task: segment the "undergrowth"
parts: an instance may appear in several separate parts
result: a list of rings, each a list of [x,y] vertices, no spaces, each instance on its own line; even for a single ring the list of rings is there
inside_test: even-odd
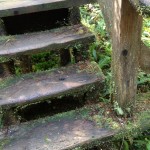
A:
[[[111,98],[113,85],[112,81],[111,64],[111,54],[112,50],[111,43],[109,36],[106,30],[106,26],[104,21],[103,16],[98,4],[89,4],[80,8],[81,12],[82,19],[82,23],[88,27],[96,36],[96,40],[90,47],[90,53],[91,59],[98,63],[99,65],[102,69],[106,77],[105,87],[102,96],[99,100],[106,102],[110,102]],[[112,144],[111,142],[112,149],[110,146],[109,149],[118,150],[150,150],[150,130],[148,130],[143,133],[142,133],[137,137],[136,138],[130,137],[127,139],[122,139],[122,141],[116,141]],[[139,93],[148,92],[150,88],[150,74],[146,74],[146,73],[140,70],[139,71],[137,82],[138,86],[138,91]],[[150,18],[144,18],[142,39],[145,44],[150,47]],[[100,147],[95,147],[95,150],[101,150],[104,148]]]

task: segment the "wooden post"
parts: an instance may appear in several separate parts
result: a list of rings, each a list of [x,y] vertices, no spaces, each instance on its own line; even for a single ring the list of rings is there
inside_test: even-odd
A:
[[[69,22],[71,23],[68,23],[72,25],[79,24],[81,20],[81,19],[79,7],[71,7],[73,8],[69,8]]]
[[[69,8],[69,16],[68,14],[69,20],[69,25],[72,25],[79,24],[81,19],[80,14],[80,12],[79,7],[73,7]],[[60,52],[60,65],[63,66],[64,66],[71,62],[71,58],[70,51],[69,49],[61,49]]]
[[[0,80],[3,80],[3,78],[10,76],[14,74],[15,74],[14,60],[12,59],[7,58],[3,57],[0,56]],[[0,17],[0,36],[3,36],[7,34],[5,27],[5,26],[2,19]]]
[[[29,55],[22,55],[19,57],[21,72],[23,74],[32,72],[32,64],[31,59]]]
[[[6,35],[5,25],[4,24],[2,19],[0,17],[0,36],[5,35]]]
[[[69,49],[61,49],[60,52],[60,66],[66,66],[70,61],[71,63],[71,59]]]
[[[138,59],[139,51],[140,53],[141,36],[142,22],[142,18],[139,14],[133,7],[130,3],[129,0],[114,0],[113,3],[113,15],[112,36],[112,45],[113,49],[112,58],[112,65],[113,75],[115,83],[115,96],[117,101],[122,108],[130,108],[134,105],[136,92],[137,88],[137,83],[136,85],[137,79]]]
[[[10,76],[14,74],[15,74],[14,60],[9,60],[5,62],[1,62],[0,65],[0,80],[2,80],[2,79]]]

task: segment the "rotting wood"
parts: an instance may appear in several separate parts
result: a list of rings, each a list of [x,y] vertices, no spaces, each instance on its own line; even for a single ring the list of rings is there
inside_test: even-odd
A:
[[[137,87],[136,82],[137,78],[138,62],[138,55],[140,50],[139,49],[141,41],[142,18],[139,14],[133,7],[128,0],[114,0],[112,11],[113,15],[113,20],[112,41],[112,45],[113,49],[112,58],[112,65],[113,75],[115,83],[115,92],[114,94],[117,101],[121,107],[125,109],[126,107],[132,108],[132,106],[134,106]]]
[[[139,64],[141,69],[147,73],[150,73],[150,48],[148,47],[142,42],[141,44],[141,48],[139,56]]]

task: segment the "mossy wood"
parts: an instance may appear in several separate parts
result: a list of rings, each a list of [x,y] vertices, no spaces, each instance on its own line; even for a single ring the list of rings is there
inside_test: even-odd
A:
[[[90,90],[89,86],[91,85],[91,89],[95,84],[103,83],[104,79],[104,77],[101,71],[98,66],[96,66],[95,62],[94,64],[90,63],[86,62],[88,63],[81,63],[63,68],[57,70],[57,69],[51,72],[45,72],[37,74],[32,74],[14,78],[12,78],[8,81],[1,83],[4,87],[3,86],[0,90],[0,106],[11,105],[13,104],[20,105],[24,103],[32,103],[38,100],[43,100],[52,97],[57,96],[55,97],[60,96],[63,94],[67,94],[67,93],[80,91],[81,89]]]
[[[37,0],[14,0],[10,1],[6,0],[0,0],[0,17],[4,17],[18,15],[30,13],[42,11],[51,10],[57,9],[66,8],[77,6],[78,6],[89,3],[96,2],[96,0]]]
[[[0,42],[0,55],[3,56],[8,56],[24,54],[36,53],[46,51],[59,49],[63,48],[67,48],[70,45],[82,43],[86,43],[94,41],[94,35],[89,32],[86,28],[79,24],[77,25],[65,27],[62,27],[58,29],[53,29],[53,30],[34,33],[29,33],[27,34],[4,37],[1,37]]]
[[[141,133],[149,128],[150,120],[149,97],[150,92],[145,94],[141,94],[137,96],[137,100],[136,107],[137,112],[134,115],[134,120],[130,121],[125,119],[116,117],[111,114],[107,116],[106,114],[107,108],[106,109],[102,106],[98,104],[94,105],[87,106],[83,108],[55,115],[55,116],[43,118],[36,120],[24,123],[14,126],[10,126],[7,133],[1,131],[0,142],[0,148],[3,150],[19,150],[26,149],[33,150],[37,149],[48,150],[66,150],[81,147],[85,148],[100,144],[102,142],[109,140],[113,141],[131,137],[135,137]]]
[[[94,121],[90,120],[88,120],[88,113],[89,115],[91,111],[92,113],[92,108],[88,107],[90,108],[85,108],[83,109],[64,113],[51,117],[49,117],[33,121],[16,126],[9,129],[10,134],[5,134],[2,141],[0,141],[1,147],[2,150],[21,150],[23,149],[34,150],[38,149],[43,150],[63,150],[72,149],[76,147],[91,143],[92,141],[99,140],[103,140],[108,138],[115,134],[115,133],[116,132],[109,128],[103,127],[105,126],[99,127],[98,127]]]

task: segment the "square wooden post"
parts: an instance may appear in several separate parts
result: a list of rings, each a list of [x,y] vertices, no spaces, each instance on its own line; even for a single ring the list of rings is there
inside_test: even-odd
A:
[[[135,97],[137,89],[137,72],[139,64],[138,63],[138,56],[140,51],[141,37],[142,22],[142,18],[137,11],[133,7],[129,1],[130,0],[114,0],[113,5],[113,9],[112,40],[112,45],[113,49],[112,58],[112,65],[113,75],[115,83],[115,97],[119,105],[123,108],[132,108],[132,106],[134,106],[135,101]]]

